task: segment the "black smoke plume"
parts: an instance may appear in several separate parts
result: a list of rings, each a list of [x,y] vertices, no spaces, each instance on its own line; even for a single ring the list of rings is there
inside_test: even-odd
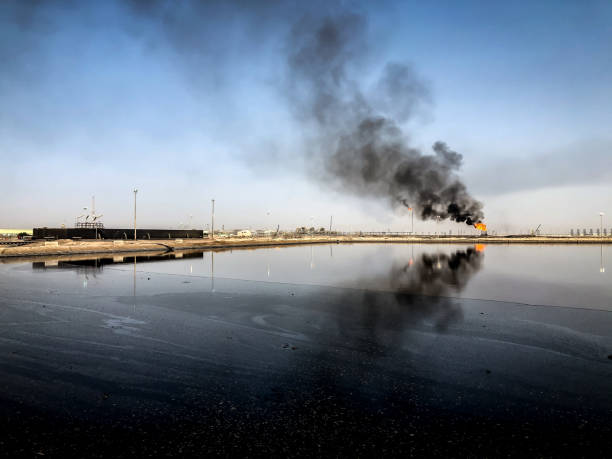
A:
[[[430,99],[428,86],[408,64],[386,63],[376,83],[365,91],[358,83],[372,53],[368,47],[366,18],[347,12],[342,3],[328,2],[303,3],[255,1],[247,2],[146,0],[117,0],[105,2],[76,2],[69,0],[50,2],[9,0],[0,21],[11,39],[0,41],[0,53],[5,79],[25,80],[38,78],[37,66],[27,64],[31,58],[43,62],[48,51],[46,37],[75,22],[82,22],[95,29],[106,23],[95,7],[103,3],[118,12],[116,27],[108,27],[107,40],[121,47],[127,38],[141,43],[144,49],[164,57],[166,48],[172,49],[172,63],[183,69],[189,82],[200,89],[239,77],[227,70],[223,63],[235,51],[254,53],[261,48],[277,42],[276,35],[284,36],[283,25],[295,17],[304,18],[294,23],[284,47],[287,71],[286,82],[281,87],[302,127],[309,135],[307,162],[317,166],[317,177],[355,195],[386,199],[396,208],[414,207],[423,219],[447,218],[470,224],[483,218],[482,205],[471,196],[456,174],[462,163],[462,156],[438,141],[434,144],[430,153],[426,154],[411,146],[401,124],[413,118]],[[336,11],[323,17],[320,11]],[[312,11],[312,16],[304,15],[304,11]]]
[[[392,63],[386,65],[378,82],[371,91],[363,91],[355,77],[367,57],[366,22],[363,16],[345,13],[322,19],[305,18],[293,26],[287,48],[287,86],[285,92],[298,119],[310,128],[309,158],[322,168],[322,179],[350,193],[388,199],[394,207],[414,207],[423,219],[448,218],[455,221],[472,224],[483,219],[482,204],[473,198],[456,174],[462,163],[462,155],[452,150],[444,142],[435,142],[431,154],[426,154],[410,146],[407,138],[399,124],[411,118],[429,98],[427,86],[415,73],[409,65]]]

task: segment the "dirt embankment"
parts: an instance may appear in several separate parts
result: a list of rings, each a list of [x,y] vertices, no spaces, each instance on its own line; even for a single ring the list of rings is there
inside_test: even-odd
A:
[[[0,257],[16,257],[46,255],[98,254],[141,252],[164,252],[177,250],[243,247],[273,246],[314,243],[335,242],[335,239],[329,238],[272,239],[268,238],[240,238],[238,239],[221,239],[217,240],[205,239],[140,240],[103,240],[76,240],[65,239],[53,241],[38,241],[24,245],[0,247]]]
[[[241,247],[257,247],[330,243],[400,243],[453,244],[461,243],[472,244],[606,244],[612,243],[612,237],[493,237],[454,237],[416,236],[412,237],[372,236],[313,236],[300,238],[252,238],[204,239],[142,240],[133,241],[127,240],[78,240],[37,241],[26,245],[0,247],[0,257],[15,257],[49,255],[91,254],[100,254],[181,250],[190,249],[207,249]]]

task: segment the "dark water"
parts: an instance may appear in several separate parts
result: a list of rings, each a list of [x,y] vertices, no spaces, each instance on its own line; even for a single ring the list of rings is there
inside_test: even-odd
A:
[[[357,244],[179,254],[130,257],[15,260],[0,265],[0,381],[4,437],[1,450],[27,454],[138,455],[152,454],[287,455],[421,454],[426,455],[598,455],[610,447],[612,394],[612,290],[605,262],[612,253],[608,247],[552,246],[457,246]]]

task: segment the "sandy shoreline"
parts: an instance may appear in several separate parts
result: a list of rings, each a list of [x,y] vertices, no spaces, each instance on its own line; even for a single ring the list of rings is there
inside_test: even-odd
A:
[[[241,238],[210,240],[204,239],[139,240],[135,241],[125,240],[82,240],[76,241],[68,239],[55,241],[39,241],[19,246],[6,246],[0,248],[0,257],[12,257],[58,255],[87,254],[101,254],[143,252],[158,252],[193,249],[250,248],[292,245],[335,243],[411,243],[436,244],[612,244],[612,237],[552,237],[548,236],[538,237],[439,237],[431,236],[407,237],[335,236],[318,236],[316,237],[292,238]]]

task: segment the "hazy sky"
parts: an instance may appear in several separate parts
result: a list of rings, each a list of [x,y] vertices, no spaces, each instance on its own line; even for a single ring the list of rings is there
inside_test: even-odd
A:
[[[216,199],[216,223],[231,228],[327,226],[332,213],[336,229],[409,230],[409,218],[394,212],[387,201],[350,195],[328,187],[314,176],[303,148],[304,130],[282,93],[286,86],[286,42],[294,24],[302,18],[353,12],[366,19],[367,39],[360,71],[352,77],[366,88],[389,60],[410,64],[429,89],[430,98],[403,127],[412,144],[425,150],[440,139],[465,157],[460,174],[471,193],[484,204],[485,221],[499,232],[525,230],[542,223],[545,231],[566,231],[571,227],[598,227],[600,210],[608,213],[608,228],[612,222],[612,1],[467,2],[280,2],[50,1],[5,0],[0,3],[0,227],[71,226],[93,194],[106,226],[132,226],[133,188],[138,188],[139,227],[174,227],[192,222],[200,227],[210,220],[210,198]],[[430,231],[465,228],[463,224],[416,223],[417,229]]]

